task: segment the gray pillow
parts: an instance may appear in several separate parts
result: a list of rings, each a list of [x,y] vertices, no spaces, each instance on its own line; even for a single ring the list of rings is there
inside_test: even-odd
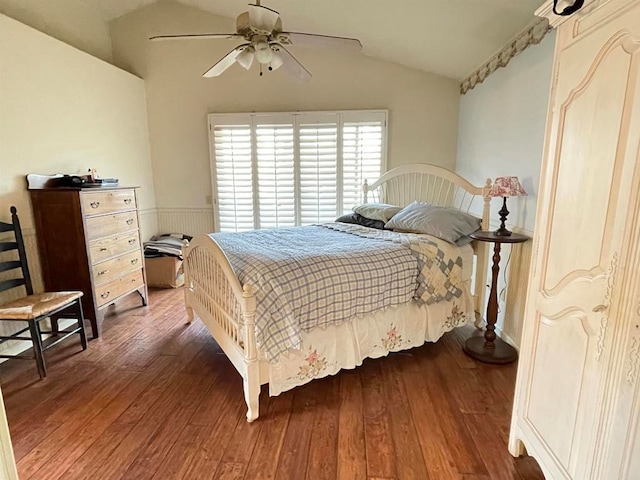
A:
[[[339,222],[351,224],[355,224],[371,228],[380,229],[384,229],[385,222],[378,220],[372,220],[364,217],[356,213],[352,213],[350,214],[344,215],[336,219],[336,222]]]
[[[480,229],[481,219],[454,208],[434,206],[426,203],[414,202],[400,211],[385,225],[385,229],[401,230],[407,232],[429,234],[451,243],[460,245],[468,242],[467,236]]]
[[[354,212],[368,219],[382,221],[386,223],[397,213],[401,210],[401,207],[382,203],[368,203],[353,207]]]

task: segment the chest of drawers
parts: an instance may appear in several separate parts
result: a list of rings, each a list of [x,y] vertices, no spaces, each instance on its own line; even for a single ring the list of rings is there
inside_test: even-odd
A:
[[[128,294],[138,292],[144,306],[147,302],[147,291],[135,187],[117,187],[94,189],[65,188],[30,190],[38,241],[38,247],[45,289],[49,291],[64,290],[80,290],[84,292],[83,305],[85,316],[91,323],[93,336],[99,337],[105,309]]]

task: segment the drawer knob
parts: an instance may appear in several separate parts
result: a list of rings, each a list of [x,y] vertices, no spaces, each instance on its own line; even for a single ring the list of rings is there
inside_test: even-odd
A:
[[[109,270],[107,269],[108,270],[103,270],[98,272],[98,274],[99,276],[108,273]]]
[[[106,247],[102,247],[98,250],[101,252],[107,251],[107,248]]]
[[[109,297],[110,293],[110,291],[108,291],[106,292],[101,294],[101,298],[105,299]]]
[[[129,239],[128,241],[129,245],[134,245],[132,244],[136,243],[136,239]]]
[[[124,203],[128,205],[131,204],[132,200],[131,198],[126,198],[125,200],[124,198]]]
[[[100,206],[100,202],[98,201],[93,201],[95,202],[91,202],[90,205],[94,209],[99,207]]]
[[[133,265],[137,263],[139,261],[137,260],[139,259],[135,258],[131,260],[131,264]]]
[[[135,219],[131,218],[126,221],[127,225],[132,225],[134,221],[134,220]]]

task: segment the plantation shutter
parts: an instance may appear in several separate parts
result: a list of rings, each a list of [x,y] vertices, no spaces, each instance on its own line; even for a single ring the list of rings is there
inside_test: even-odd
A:
[[[306,225],[334,221],[337,213],[338,151],[338,120],[337,115],[317,115],[309,116],[305,115],[298,118],[300,173],[300,225]]]
[[[250,114],[231,114],[209,115],[212,162],[215,221],[217,231],[241,231],[262,228],[276,228],[330,222],[362,201],[362,185],[365,179],[371,184],[385,168],[386,137],[386,111],[351,111],[345,112]]]
[[[215,159],[215,177],[218,215],[217,222],[219,231],[237,231],[250,230],[254,228],[254,202],[252,156],[251,124],[237,125],[221,125],[222,121],[231,119],[225,119],[218,122],[212,130],[213,144]]]
[[[290,227],[296,225],[295,204],[294,149],[294,123],[284,124],[262,124],[258,123],[256,127],[257,172],[259,215],[259,228],[266,228]]]
[[[382,169],[382,163],[384,148],[384,133],[386,125],[386,115],[382,113],[369,113],[365,119],[355,120],[353,115],[345,115],[342,126],[342,154],[343,190],[342,194],[343,202],[343,214],[351,211],[352,207],[362,202],[362,187],[365,180],[370,184],[380,176]]]

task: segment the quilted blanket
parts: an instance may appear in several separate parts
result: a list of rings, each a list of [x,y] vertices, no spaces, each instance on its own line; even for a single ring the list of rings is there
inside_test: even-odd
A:
[[[454,255],[455,249],[441,248],[437,240],[429,236],[399,233],[340,223],[331,223],[322,225],[232,233],[218,233],[210,235],[224,251],[241,283],[251,283],[257,299],[256,334],[258,344],[271,362],[291,348],[300,349],[301,333],[315,327],[341,323],[356,316],[414,300],[429,304],[462,295],[462,258]]]

